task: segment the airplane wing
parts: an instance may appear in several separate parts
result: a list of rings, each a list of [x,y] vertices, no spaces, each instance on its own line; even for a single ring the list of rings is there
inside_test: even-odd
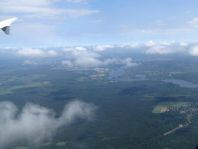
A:
[[[0,29],[2,29],[3,30],[5,34],[10,34],[10,28],[11,24],[17,20],[17,18],[16,17],[2,21],[0,21]]]

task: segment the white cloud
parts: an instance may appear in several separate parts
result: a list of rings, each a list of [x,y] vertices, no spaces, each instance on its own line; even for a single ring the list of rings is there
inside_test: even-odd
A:
[[[77,3],[83,3],[89,1],[87,0],[65,0],[66,2]]]
[[[75,47],[73,48],[67,48],[63,51],[67,52],[69,51],[71,55],[70,59],[68,60],[63,61],[62,64],[63,64],[68,67],[96,67],[100,65],[101,65],[101,61],[98,58],[101,56],[96,53],[92,51],[87,51],[89,50],[83,47]]]
[[[145,53],[148,54],[158,54],[163,55],[177,53],[186,52],[188,49],[188,45],[185,43],[176,43],[172,42],[174,43],[168,42],[160,42],[156,43],[158,42],[148,41],[150,42],[144,43],[146,44],[142,47],[145,48]]]
[[[151,47],[156,45],[156,43],[155,42],[151,40],[151,41],[146,42],[145,45]]]
[[[160,44],[158,45],[149,46],[149,47],[146,52],[146,53],[151,54],[169,54],[173,52],[172,49],[165,45]]]
[[[198,28],[198,18],[193,18],[192,20],[188,22],[192,27]]]
[[[94,47],[93,47],[95,51],[104,51],[108,49],[114,48],[114,46],[112,45],[98,45]]]
[[[73,63],[71,61],[67,60],[63,60],[62,62],[62,66],[63,65],[67,67],[73,67]]]
[[[30,49],[23,49],[18,51],[17,53],[18,55],[27,56],[32,56],[35,57],[33,56],[40,57],[45,55],[45,54],[42,50],[38,49],[34,49],[28,48]]]
[[[2,13],[12,13],[10,14],[22,13],[26,15],[35,16],[52,16],[61,15],[65,17],[66,16],[78,17],[88,15],[89,15],[100,12],[98,10],[86,9],[64,8],[64,9],[58,6],[59,2],[61,2],[61,0],[20,0],[17,1],[13,0],[4,0],[0,1],[0,9]],[[72,2],[79,3],[84,1],[85,3],[85,0],[67,0],[64,2]]]
[[[22,49],[17,51],[17,54],[22,56],[31,57],[54,57],[58,55],[58,53],[56,51],[52,50],[43,50],[39,49],[25,48],[27,49]]]
[[[189,52],[190,55],[194,56],[198,56],[198,45],[194,46],[193,46]]]
[[[137,66],[137,63],[133,62],[134,61],[130,58],[125,58],[127,59],[122,60],[122,64],[126,66],[126,67],[130,67]]]
[[[52,5],[55,1],[53,0],[28,0],[30,1],[22,0],[17,1],[13,0],[2,0],[0,3],[0,8],[2,12],[7,13],[26,13],[39,14],[43,16],[44,15],[51,15],[58,14],[62,12],[62,9],[53,8],[51,7]]]
[[[83,47],[67,47],[69,48],[64,48],[63,52],[64,51],[67,52],[71,52],[74,51],[72,52],[77,51],[87,51],[87,48]]]
[[[78,119],[82,119],[89,120],[93,118],[94,112],[96,108],[94,105],[79,101],[73,101],[66,105],[61,115],[58,119],[55,115],[54,111],[50,109],[37,105],[31,103],[27,104],[23,107],[22,111],[19,111],[17,107],[13,103],[9,102],[1,102],[0,105],[0,146],[5,147],[6,145],[10,145],[19,141],[26,141],[31,144],[37,145],[49,139],[51,139],[58,128],[64,127],[69,125]]]
[[[65,47],[64,52],[66,52],[67,58],[63,61],[62,62],[63,65],[67,67],[79,67],[84,68],[101,67],[105,67],[109,65],[122,65],[126,67],[131,67],[136,65],[131,58],[124,58],[122,59],[118,58],[114,58],[108,59],[110,58],[103,59],[101,54],[100,52],[106,48],[113,48],[113,46],[100,46],[98,51],[95,47],[92,49],[88,49],[84,47],[80,47],[66,48]]]
[[[49,56],[53,56],[51,57],[56,56],[59,54],[57,52],[53,50],[49,50],[48,52],[47,50],[47,55]]]

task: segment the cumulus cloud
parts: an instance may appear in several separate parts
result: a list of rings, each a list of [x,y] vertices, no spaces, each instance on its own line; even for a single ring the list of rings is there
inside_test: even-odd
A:
[[[66,105],[61,115],[58,119],[55,115],[54,111],[45,107],[29,103],[25,105],[20,112],[17,107],[13,103],[9,102],[1,102],[0,105],[0,146],[3,147],[10,145],[19,141],[25,141],[33,145],[38,145],[44,141],[51,139],[58,129],[62,127],[66,127],[78,119],[82,119],[89,120],[93,118],[94,112],[96,108],[94,105],[80,101],[75,100],[71,102]]]
[[[145,48],[145,53],[148,54],[157,54],[164,55],[176,53],[186,52],[188,49],[188,45],[187,45],[184,43],[174,43],[164,42],[160,42],[156,43],[158,42],[148,41],[150,42],[144,43],[146,44],[142,47]]]
[[[194,56],[198,56],[198,45],[194,45],[196,46],[193,46],[189,52],[190,55]]]
[[[69,48],[65,48],[63,51],[67,52],[78,51],[87,51],[87,48],[83,47],[67,47]]]
[[[87,49],[88,48],[82,47],[74,47],[70,48],[65,48],[64,50],[67,54],[71,54],[70,55],[69,59],[63,61],[62,64],[68,67],[96,67],[100,65],[101,63],[99,59],[97,59],[101,56],[96,53]]]
[[[71,52],[71,56],[72,56],[70,60],[65,60],[62,62],[65,66],[70,67],[96,67],[101,65],[101,61],[97,58],[99,58],[99,55],[98,54],[91,51],[82,51],[76,50]]]
[[[19,50],[17,52],[18,55],[29,57],[54,57],[58,55],[58,53],[56,51],[52,50],[44,50],[38,49],[27,48]]]
[[[107,59],[102,58],[101,51],[101,49],[99,51],[94,49],[90,49],[83,47],[74,47],[72,48],[65,48],[64,50],[69,57],[65,60],[62,61],[62,64],[67,67],[78,67],[85,68],[100,67],[104,67],[110,65],[122,65],[127,67],[131,67],[136,65],[136,63],[130,58],[122,58],[124,59],[118,58],[105,58]],[[113,48],[113,46],[107,46],[103,47],[101,46],[100,48],[104,49],[105,48]]]
[[[161,44],[156,44],[152,45],[149,45],[148,49],[147,49],[146,53],[151,54],[168,54],[173,52],[171,48],[170,49],[169,45]]]
[[[97,51],[104,51],[108,49],[114,48],[114,46],[112,45],[98,45],[94,47],[94,50]]]

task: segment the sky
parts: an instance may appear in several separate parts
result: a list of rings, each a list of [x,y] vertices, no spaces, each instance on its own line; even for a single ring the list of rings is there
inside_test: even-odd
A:
[[[27,0],[0,0],[0,21],[12,17],[17,17],[18,19],[16,23],[12,25],[11,35],[9,36],[4,35],[2,31],[0,34],[1,38],[0,43],[0,47],[45,47],[68,46],[89,45],[112,44],[125,44],[140,43],[150,41],[184,42],[196,42],[196,38],[198,34],[198,0]]]

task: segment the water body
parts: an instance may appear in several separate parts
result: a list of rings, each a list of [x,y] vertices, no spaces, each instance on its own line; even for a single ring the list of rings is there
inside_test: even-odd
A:
[[[197,84],[187,81],[176,79],[165,79],[167,80],[162,80],[167,83],[171,83],[177,85],[181,86],[179,87],[192,88],[198,88],[198,84]]]

